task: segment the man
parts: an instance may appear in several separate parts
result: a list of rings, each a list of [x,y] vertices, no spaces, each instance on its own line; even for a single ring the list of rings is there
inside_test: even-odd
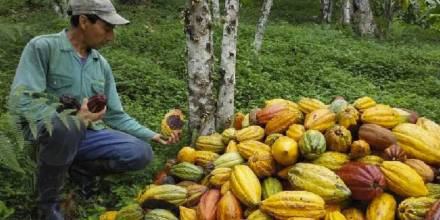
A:
[[[85,191],[95,176],[111,173],[115,173],[143,169],[153,156],[151,147],[147,142],[152,140],[162,144],[173,144],[179,141],[181,135],[176,131],[169,138],[165,138],[140,124],[124,112],[116,90],[115,82],[109,65],[97,50],[114,39],[114,26],[130,23],[116,12],[110,0],[70,0],[68,13],[71,17],[71,27],[56,34],[35,37],[27,44],[22,54],[11,89],[11,95],[24,86],[26,92],[21,94],[17,105],[11,106],[20,116],[24,132],[30,134],[29,124],[23,119],[30,114],[37,123],[38,136],[32,140],[38,144],[37,161],[38,165],[37,182],[39,215],[40,219],[64,219],[59,209],[59,194],[64,182],[65,174],[69,173],[71,180],[79,182]],[[69,95],[83,102],[75,116],[81,123],[80,129],[71,119],[69,127],[57,116],[57,112],[50,103],[37,105],[30,110],[31,103],[35,104],[36,94],[51,94],[56,96]],[[88,98],[96,94],[104,94],[107,98],[107,106],[99,112],[93,113],[87,108]],[[52,118],[53,131],[49,132],[42,119],[49,114]],[[113,128],[106,130],[105,125]]]

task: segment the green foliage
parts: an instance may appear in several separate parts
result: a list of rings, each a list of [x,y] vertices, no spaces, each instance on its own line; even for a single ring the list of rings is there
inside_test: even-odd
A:
[[[9,208],[3,203],[5,202],[0,201],[0,219],[9,219],[7,218],[13,214],[15,210],[13,208]]]

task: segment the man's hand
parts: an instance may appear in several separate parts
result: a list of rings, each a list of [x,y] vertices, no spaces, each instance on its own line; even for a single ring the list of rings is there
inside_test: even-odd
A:
[[[158,143],[165,145],[174,144],[180,141],[181,131],[182,130],[174,130],[171,134],[171,136],[167,138],[160,134],[157,134],[151,139]]]
[[[104,107],[104,109],[99,112],[95,113],[90,112],[87,105],[88,101],[88,99],[86,98],[84,98],[81,106],[76,115],[79,118],[83,121],[86,126],[88,126],[90,122],[94,122],[99,120],[102,119],[106,111],[106,107]]]

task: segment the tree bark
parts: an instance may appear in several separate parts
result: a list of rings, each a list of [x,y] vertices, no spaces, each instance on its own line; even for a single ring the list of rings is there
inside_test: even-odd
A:
[[[321,19],[322,23],[330,23],[331,21],[332,11],[333,5],[333,1],[331,0],[321,0]]]
[[[235,77],[236,67],[236,52],[238,26],[239,12],[239,0],[226,0],[225,2],[226,18],[223,30],[222,47],[221,60],[220,73],[221,77],[219,94],[217,104],[217,109],[216,128],[220,131],[231,126],[233,118],[234,112]]]
[[[193,144],[199,135],[206,135],[215,132],[215,102],[213,94],[213,81],[212,77],[214,56],[213,58],[212,25],[211,16],[209,8],[208,0],[187,0],[187,7],[184,13],[185,23],[185,31],[187,38],[188,61],[187,65],[189,78],[189,129]]]
[[[385,35],[387,37],[388,37],[392,30],[392,26],[394,11],[394,0],[384,0],[384,16],[386,20]]]
[[[67,17],[67,0],[54,0],[51,2],[52,6],[52,7],[55,12],[59,17],[63,17],[63,18]]]
[[[212,0],[213,17],[213,19],[214,22],[218,22],[220,18],[220,7],[219,0]]]
[[[346,25],[350,25],[351,23],[353,12],[353,5],[352,0],[343,0],[342,11],[342,24],[348,26]]]
[[[255,50],[258,54],[261,49],[262,43],[264,36],[264,34],[266,27],[269,15],[270,15],[271,8],[273,4],[273,0],[264,0],[264,2],[261,10],[262,14],[257,25],[257,28],[255,36],[254,45]]]
[[[353,0],[353,4],[354,14],[353,18],[354,20],[356,31],[362,36],[374,36],[376,29],[377,28],[375,22],[374,24],[374,19],[372,11],[370,7],[369,0]]]

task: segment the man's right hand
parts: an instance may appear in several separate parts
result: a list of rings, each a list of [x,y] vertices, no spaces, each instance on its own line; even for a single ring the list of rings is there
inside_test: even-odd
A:
[[[90,122],[94,122],[99,120],[102,119],[106,112],[106,107],[104,107],[104,109],[99,112],[95,113],[90,112],[87,105],[88,101],[88,99],[86,98],[84,98],[81,106],[76,115],[77,115],[78,118],[83,121],[86,126],[88,126]]]

